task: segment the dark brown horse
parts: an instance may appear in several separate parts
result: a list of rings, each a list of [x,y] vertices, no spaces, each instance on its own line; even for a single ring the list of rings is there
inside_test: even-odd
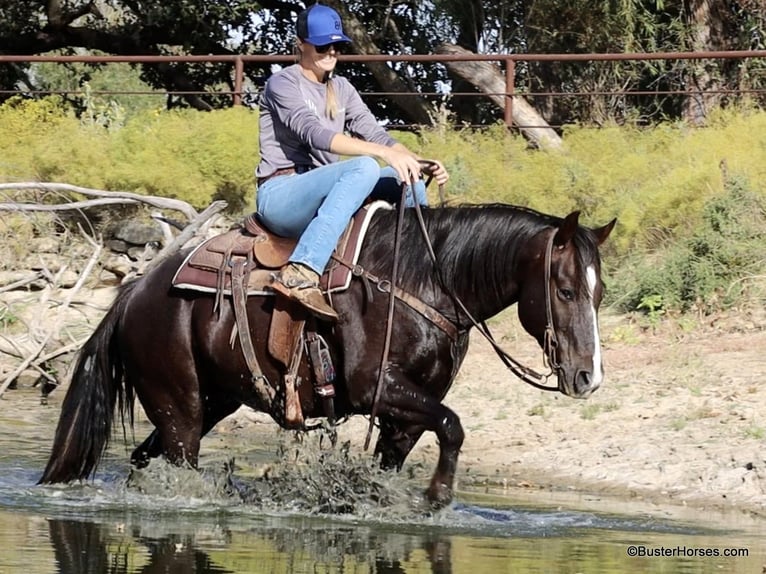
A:
[[[472,324],[465,311],[481,322],[516,302],[523,327],[543,346],[548,322],[553,324],[558,390],[571,397],[587,398],[603,381],[597,314],[602,295],[598,246],[609,236],[615,222],[594,230],[579,226],[576,212],[563,219],[512,206],[490,205],[425,209],[423,215],[440,270],[435,270],[413,210],[407,210],[402,235],[398,285],[449,320],[456,329],[456,337],[397,299],[389,358],[377,407],[379,427],[376,450],[384,467],[399,469],[424,430],[437,434],[441,455],[425,496],[437,507],[450,503],[458,454],[465,435],[457,414],[440,403],[453,382],[466,353]],[[229,344],[235,318],[229,304],[214,314],[214,297],[171,288],[171,278],[186,254],[182,253],[165,261],[146,276],[123,287],[113,305],[82,350],[63,404],[50,459],[40,482],[53,483],[86,478],[94,472],[111,436],[115,407],[131,420],[135,395],[156,428],[130,458],[138,466],[161,454],[173,463],[197,465],[201,438],[242,404],[270,413],[277,422],[284,425],[283,412],[259,399],[241,349]],[[380,368],[388,308],[388,296],[379,292],[371,299],[361,280],[355,279],[348,290],[334,296],[333,303],[341,318],[336,325],[320,325],[321,334],[329,343],[337,372],[335,410],[338,416],[371,413]],[[391,277],[396,223],[395,211],[376,213],[358,263],[379,278]],[[261,296],[248,299],[247,309],[255,352],[268,381],[280,381],[281,369],[265,351],[274,297]],[[300,385],[300,401],[305,417],[321,417],[324,410],[309,385]],[[299,374],[309,381],[310,367],[302,364]]]

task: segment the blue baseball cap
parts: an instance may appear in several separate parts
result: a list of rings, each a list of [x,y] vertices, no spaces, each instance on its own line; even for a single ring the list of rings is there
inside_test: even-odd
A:
[[[344,34],[341,19],[337,12],[332,8],[317,3],[311,6],[299,14],[296,27],[297,36],[302,40],[316,46],[322,46],[338,42],[351,42],[351,39]]]

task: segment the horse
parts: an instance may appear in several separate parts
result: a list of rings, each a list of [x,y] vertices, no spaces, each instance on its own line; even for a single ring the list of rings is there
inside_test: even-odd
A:
[[[336,323],[316,322],[319,333],[326,341],[336,370],[334,408],[338,417],[373,414],[378,430],[374,453],[383,468],[399,470],[423,432],[436,433],[440,450],[437,464],[424,495],[435,509],[450,504],[463,431],[458,414],[441,403],[454,380],[468,349],[469,334],[476,325],[515,304],[523,328],[544,348],[554,339],[552,370],[558,380],[554,389],[573,398],[586,398],[602,384],[604,375],[597,314],[603,293],[599,246],[608,238],[617,220],[595,229],[579,225],[579,211],[562,218],[502,203],[424,208],[420,220],[408,208],[399,227],[394,210],[380,210],[373,216],[357,265],[376,278],[391,278],[398,229],[399,273],[395,285],[434,313],[422,313],[397,298],[385,369],[381,361],[390,301],[356,277],[347,290],[333,295],[332,302],[340,317]],[[117,410],[132,428],[136,396],[155,429],[131,454],[131,462],[139,467],[160,454],[173,464],[197,467],[201,439],[220,421],[243,405],[268,413],[283,427],[285,418],[256,391],[241,348],[229,344],[236,317],[227,303],[214,310],[214,296],[174,288],[170,282],[186,254],[183,250],[160,263],[146,275],[122,286],[110,309],[80,351],[61,410],[50,457],[39,484],[88,479],[96,469],[109,442]],[[245,304],[254,349],[266,380],[278,382],[285,369],[266,352],[268,329],[277,296],[250,296]],[[321,401],[307,384],[298,386],[299,405],[308,419],[324,417]],[[304,360],[298,372],[309,381],[311,370]]]

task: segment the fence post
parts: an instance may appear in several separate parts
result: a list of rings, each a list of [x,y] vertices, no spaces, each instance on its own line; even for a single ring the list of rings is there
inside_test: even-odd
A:
[[[515,60],[511,57],[505,57],[506,69],[506,104],[504,110],[504,121],[507,127],[511,128],[513,124],[513,99],[515,88]]]
[[[234,83],[233,106],[241,105],[242,101],[242,92],[244,69],[244,62],[240,55],[235,58],[235,74]]]

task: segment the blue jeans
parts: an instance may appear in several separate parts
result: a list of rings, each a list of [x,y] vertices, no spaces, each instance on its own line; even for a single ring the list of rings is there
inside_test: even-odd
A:
[[[394,169],[389,166],[381,168],[373,157],[361,156],[319,167],[303,173],[276,177],[268,180],[259,186],[257,196],[257,211],[260,218],[271,230],[280,235],[299,239],[289,261],[303,264],[322,274],[338,241],[353,215],[368,198],[385,200],[397,204],[401,197],[401,185]],[[422,205],[427,205],[425,183],[421,179],[413,185],[408,186],[405,207],[413,207],[416,201]]]

